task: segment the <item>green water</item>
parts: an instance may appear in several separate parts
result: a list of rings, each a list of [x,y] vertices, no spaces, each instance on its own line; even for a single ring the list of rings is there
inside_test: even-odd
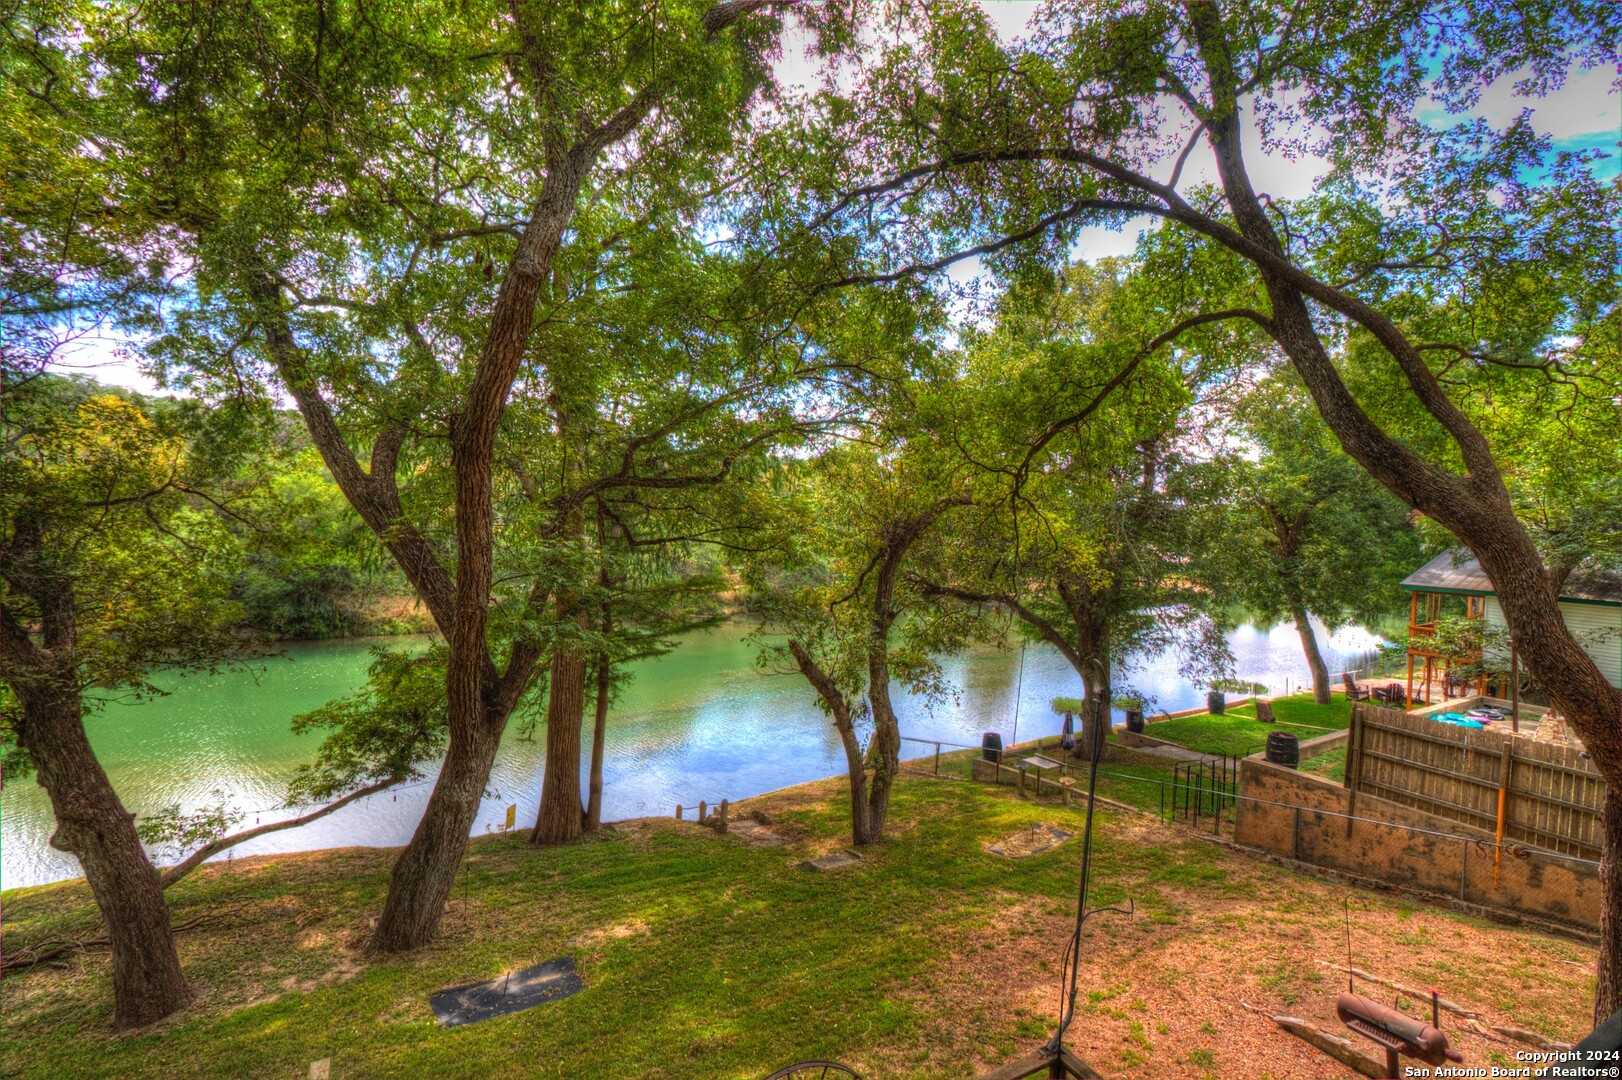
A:
[[[741,622],[690,636],[669,656],[640,663],[612,708],[605,758],[605,819],[671,813],[675,805],[740,798],[844,771],[838,738],[799,675],[767,675],[757,669],[748,625]],[[216,790],[248,813],[244,826],[290,814],[278,808],[290,773],[310,758],[320,735],[291,735],[289,719],[363,684],[372,641],[301,643],[250,671],[176,679],[168,696],[135,704],[113,703],[86,720],[91,742],[127,807],[143,815],[175,803],[189,809],[216,803]],[[913,738],[978,745],[982,731],[995,730],[1011,741],[1017,712],[1020,737],[1057,733],[1060,722],[1046,706],[1053,696],[1079,694],[1079,682],[1057,652],[1034,646],[1027,651],[1021,676],[1019,654],[982,647],[945,661],[946,676],[957,696],[928,710],[922,701],[898,696],[902,733]],[[265,836],[235,849],[234,856],[360,844],[398,846],[410,838],[430,789],[426,781],[360,801],[311,825]],[[27,779],[8,785],[0,796],[0,887],[10,888],[80,875],[76,861],[48,846],[52,817],[43,791]],[[542,741],[520,740],[513,726],[505,739],[474,831],[497,826],[514,803],[520,824],[533,820],[543,760]],[[1306,670],[1293,629],[1263,631],[1246,625],[1229,636],[1240,673],[1282,690],[1285,678],[1303,679]],[[1130,680],[1170,711],[1203,701],[1203,693],[1180,680],[1172,656],[1136,658]],[[1368,635],[1354,629],[1324,640],[1330,670],[1368,645]],[[923,756],[934,747],[904,743],[904,756]],[[387,639],[397,648],[411,639]]]

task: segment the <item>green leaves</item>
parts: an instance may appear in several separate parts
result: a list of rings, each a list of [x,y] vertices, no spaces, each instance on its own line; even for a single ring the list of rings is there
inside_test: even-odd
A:
[[[444,684],[447,649],[437,641],[423,651],[375,647],[366,686],[354,695],[338,699],[293,719],[292,730],[299,734],[321,730],[328,732],[310,765],[301,766],[289,783],[289,802],[326,800],[364,784],[417,777],[422,766],[439,758],[448,739],[448,715]]]
[[[228,661],[252,648],[234,629],[242,610],[230,597],[231,577],[241,553],[220,509],[235,501],[228,485],[217,485],[212,463],[196,454],[170,412],[129,398],[94,393],[54,375],[7,385],[6,452],[0,463],[0,503],[6,524],[5,606],[9,615],[26,625],[39,625],[46,648],[63,647],[55,660],[71,667],[77,686],[150,690],[144,675],[157,665],[204,667]]]
[[[1201,548],[1210,581],[1264,621],[1279,622],[1311,612],[1332,630],[1355,619],[1371,619],[1390,613],[1398,603],[1395,585],[1419,560],[1419,545],[1404,508],[1340,450],[1291,370],[1274,370],[1234,405],[1231,448],[1205,469],[1210,497],[1226,506]]]

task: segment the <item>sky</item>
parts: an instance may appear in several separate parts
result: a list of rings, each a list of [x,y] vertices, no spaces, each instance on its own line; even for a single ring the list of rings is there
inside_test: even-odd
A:
[[[1599,150],[1607,156],[1594,171],[1602,179],[1616,179],[1622,171],[1622,104],[1609,69],[1575,70],[1559,90],[1543,99],[1529,100],[1515,94],[1516,72],[1505,76],[1488,88],[1476,110],[1450,118],[1440,106],[1420,110],[1420,118],[1435,125],[1481,117],[1500,130],[1531,107],[1533,127],[1549,136],[1557,150]],[[87,334],[63,358],[57,369],[87,373],[103,382],[151,393],[157,390],[115,333]],[[1308,155],[1291,159],[1247,146],[1247,159],[1256,188],[1282,200],[1308,195],[1326,170],[1324,159]],[[1090,259],[1131,254],[1141,230],[1152,224],[1147,218],[1128,220],[1120,230],[1092,227],[1083,229],[1072,252],[1078,257]],[[1022,36],[1039,6],[1038,0],[983,0],[983,7],[1002,41],[1007,45]],[[784,85],[811,85],[816,75],[803,56],[803,39],[787,36],[777,74]],[[1189,158],[1181,188],[1215,180],[1215,168],[1209,149],[1203,142]],[[965,260],[946,271],[957,282],[968,282],[980,274],[979,260]]]

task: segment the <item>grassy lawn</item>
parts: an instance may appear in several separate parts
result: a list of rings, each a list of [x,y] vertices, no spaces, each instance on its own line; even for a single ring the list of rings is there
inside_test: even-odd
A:
[[[1345,778],[1346,761],[1347,753],[1346,748],[1342,746],[1303,760],[1300,764],[1301,770],[1322,775],[1337,782],[1343,782]]]
[[[1308,693],[1279,699],[1273,702],[1275,726],[1256,721],[1254,705],[1247,703],[1230,707],[1223,716],[1203,714],[1150,723],[1145,734],[1205,753],[1244,755],[1263,749],[1269,732],[1276,730],[1291,731],[1303,740],[1348,727],[1350,720],[1350,703],[1338,695],[1326,706],[1316,704]]]
[[[0,1075],[26,1077],[306,1077],[311,1062],[331,1057],[333,1079],[406,1076],[759,1077],[796,1059],[842,1059],[870,1077],[969,1076],[1038,1045],[1054,1022],[1059,959],[1074,903],[1079,844],[1014,862],[989,855],[983,845],[1040,821],[1080,829],[1080,809],[1020,800],[1011,790],[905,775],[894,792],[889,837],[853,868],[821,875],[798,868],[798,860],[844,846],[849,812],[837,783],[808,785],[752,801],[771,812],[787,845],[766,848],[666,819],[628,823],[565,849],[533,850],[520,836],[477,839],[437,944],[415,955],[372,961],[355,948],[380,902],[392,851],[353,849],[210,865],[171,891],[176,923],[214,912],[225,917],[177,938],[198,1004],[152,1031],[110,1034],[106,955],[88,954],[0,982]],[[1328,1062],[1231,1003],[1239,998],[1332,1022],[1333,986],[1307,957],[1340,955],[1342,889],[1251,860],[1134,813],[1100,813],[1092,904],[1135,903],[1137,916],[1090,920],[1076,1048],[1112,1077],[1341,1076]],[[1361,908],[1359,965],[1470,998],[1470,988],[1514,975],[1516,1019],[1566,1039],[1581,1033],[1593,953],[1583,945],[1410,906],[1379,894],[1353,894]],[[435,1026],[427,995],[566,954],[576,957],[586,989],[572,998],[457,1030]],[[82,882],[4,893],[5,950],[90,929],[97,921]],[[1154,785],[1112,778],[1106,794],[1154,806]],[[1431,951],[1384,943],[1401,936],[1435,943]],[[966,768],[967,754],[943,758],[942,772]],[[1450,979],[1443,960],[1469,975]]]

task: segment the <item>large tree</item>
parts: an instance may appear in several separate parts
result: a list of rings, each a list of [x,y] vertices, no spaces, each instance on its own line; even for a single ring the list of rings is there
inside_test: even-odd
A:
[[[1402,506],[1341,451],[1289,370],[1275,372],[1240,401],[1234,413],[1236,445],[1209,465],[1212,486],[1230,509],[1206,547],[1208,560],[1221,584],[1259,618],[1270,621],[1291,620],[1298,633],[1318,704],[1330,703],[1330,678],[1311,619],[1316,616],[1331,632],[1354,620],[1392,614],[1400,599],[1395,584],[1418,564],[1419,545]]]
[[[401,568],[446,640],[447,754],[418,828],[396,861],[371,948],[383,952],[415,948],[434,938],[508,717],[537,674],[545,646],[534,625],[552,598],[539,583],[497,582],[498,549],[514,538],[497,510],[510,395],[518,385],[533,403],[545,402],[553,355],[538,346],[560,299],[612,278],[615,257],[665,230],[686,231],[767,74],[763,59],[776,27],[750,2],[590,8],[481,4],[453,12],[435,4],[164,7],[87,15],[83,46],[112,72],[104,92],[121,98],[132,118],[118,129],[119,152],[143,174],[130,193],[191,273],[153,353],[162,372],[190,371],[198,393],[227,393],[266,376],[293,400],[337,485]]]
[[[1462,4],[1229,3],[1163,0],[1147,4],[1051,3],[1028,37],[1006,50],[968,5],[908,6],[910,33],[851,75],[848,92],[829,88],[810,135],[826,150],[801,177],[771,176],[774,206],[801,196],[811,206],[803,239],[859,245],[885,262],[872,278],[928,273],[977,254],[1001,263],[1064,250],[1082,225],[1158,219],[1204,256],[1244,268],[1245,290],[1206,290],[1200,277],[1187,277],[1182,302],[1163,311],[1164,334],[1216,317],[1248,322],[1265,333],[1290,361],[1343,450],[1402,501],[1441,524],[1474,552],[1493,581],[1517,647],[1607,778],[1604,927],[1596,1009],[1609,1014],[1622,1001],[1622,699],[1564,625],[1548,565],[1518,514],[1488,428],[1471,418],[1445,379],[1461,366],[1496,366],[1523,379],[1547,378],[1571,335],[1594,332],[1616,296],[1616,234],[1592,225],[1618,217],[1617,194],[1598,181],[1581,155],[1559,154],[1522,119],[1501,133],[1478,121],[1430,123],[1425,109],[1465,112],[1501,77],[1535,97],[1558,85],[1571,66],[1616,63],[1614,8],[1602,3]],[[1253,178],[1249,154],[1318,152],[1333,168],[1319,215],[1270,197]],[[1352,345],[1382,368],[1435,437],[1428,445],[1401,438],[1345,374]],[[1446,298],[1462,313],[1491,309],[1504,317],[1491,336],[1476,334],[1467,318],[1440,323],[1422,316]],[[1194,152],[1209,160],[1215,187],[1184,185]],[[1518,290],[1541,283],[1542,311],[1515,299]],[[1559,335],[1517,335],[1534,317]]]
[[[186,1004],[191,994],[179,964],[159,875],[137,836],[134,817],[124,806],[91,747],[83,721],[114,696],[158,694],[148,675],[155,669],[204,669],[230,662],[250,649],[234,631],[241,609],[229,599],[238,548],[215,507],[227,505],[218,464],[196,450],[196,410],[154,409],[130,398],[88,392],[82,385],[48,374],[17,380],[9,369],[3,384],[5,455],[0,460],[0,669],[12,699],[0,716],[10,775],[31,770],[50,798],[56,825],[50,843],[78,858],[105,923],[112,956],[115,1025],[122,1028],[154,1022]]]
[[[797,672],[807,680],[838,734],[846,759],[854,844],[865,845],[882,840],[892,786],[899,772],[900,734],[891,681],[928,698],[945,692],[935,654],[962,641],[962,621],[933,616],[906,578],[907,561],[944,516],[971,503],[970,494],[937,457],[906,454],[898,444],[883,455],[864,445],[827,449],[816,461],[790,470],[784,484],[783,542],[749,566],[753,606],[764,615],[761,660],[765,667]]]
[[[1229,663],[1215,593],[1193,580],[1191,559],[1204,509],[1191,496],[1188,417],[1204,365],[1197,353],[1141,338],[1136,329],[1144,292],[1117,259],[1023,282],[1002,299],[994,328],[973,338],[964,350],[959,381],[933,401],[958,456],[985,490],[978,513],[956,515],[945,525],[943,550],[912,578],[927,595],[973,605],[994,605],[1018,619],[1029,636],[1053,646],[1082,682],[1084,747],[1108,733],[1116,678],[1139,657],[1176,653],[1190,679],[1203,683],[1226,673]],[[1123,354],[1150,353],[1126,378],[1114,381]]]

